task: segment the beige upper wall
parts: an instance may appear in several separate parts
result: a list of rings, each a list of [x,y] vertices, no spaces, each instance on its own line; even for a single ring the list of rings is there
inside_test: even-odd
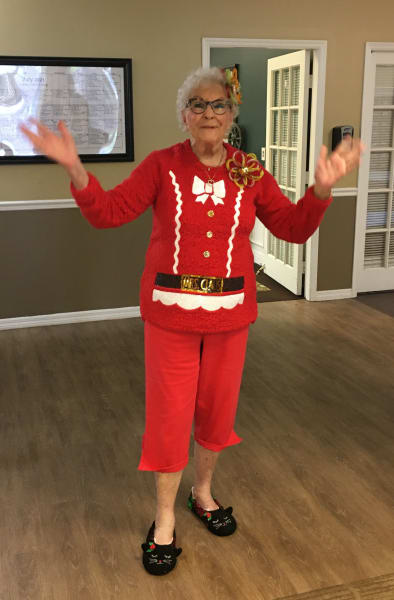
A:
[[[220,4],[205,0],[200,0],[198,5],[179,0],[140,2],[125,0],[101,1],[97,0],[20,0],[16,2],[1,0],[0,36],[3,55],[71,56],[78,57],[131,57],[133,61],[135,148],[136,163],[93,164],[88,167],[100,178],[104,187],[111,187],[127,176],[131,168],[153,149],[173,144],[184,137],[177,126],[174,108],[176,91],[186,74],[201,63],[201,37],[238,37],[294,39],[319,39],[328,41],[328,52],[324,133],[324,140],[328,145],[332,126],[340,124],[353,124],[359,134],[360,123],[365,41],[393,41],[394,3],[390,0],[369,1],[365,0],[320,0],[292,2],[285,0],[253,0],[243,4],[236,0],[228,0]],[[67,179],[59,167],[53,165],[1,166],[0,200],[18,200],[70,197]],[[341,186],[356,186],[357,177],[353,174],[341,182]]]

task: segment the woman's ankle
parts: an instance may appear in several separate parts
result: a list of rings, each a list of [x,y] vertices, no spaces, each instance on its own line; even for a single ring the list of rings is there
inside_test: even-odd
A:
[[[172,542],[174,529],[175,529],[175,515],[156,515],[154,536],[155,538],[155,543],[162,545],[169,544]]]
[[[192,488],[192,497],[197,500],[202,507],[207,510],[216,510],[218,507],[213,497],[209,488],[203,489],[197,489],[194,485]]]
[[[154,540],[155,544],[162,545],[168,545],[172,543],[173,539],[173,529],[172,531],[165,529],[159,529],[155,528],[154,536]]]

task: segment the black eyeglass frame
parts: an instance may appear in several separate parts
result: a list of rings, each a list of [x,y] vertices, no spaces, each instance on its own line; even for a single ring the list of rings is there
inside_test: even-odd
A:
[[[207,101],[199,97],[193,97],[188,100],[186,104],[186,108],[190,108],[194,114],[203,114],[207,109],[210,105],[215,114],[221,115],[225,114],[226,111],[219,113],[215,111],[214,104],[220,102],[224,105],[231,110],[233,105],[231,101],[225,100],[217,99],[213,101]],[[199,100],[206,107],[201,111],[195,112],[190,104],[195,100]]]

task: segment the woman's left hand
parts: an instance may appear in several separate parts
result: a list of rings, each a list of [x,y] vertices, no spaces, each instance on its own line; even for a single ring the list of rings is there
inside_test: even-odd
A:
[[[360,139],[353,139],[349,134],[336,148],[329,157],[327,147],[323,145],[321,149],[315,172],[315,185],[314,187],[315,195],[323,199],[328,198],[331,194],[331,189],[340,178],[349,173],[360,164],[361,156],[365,147]]]

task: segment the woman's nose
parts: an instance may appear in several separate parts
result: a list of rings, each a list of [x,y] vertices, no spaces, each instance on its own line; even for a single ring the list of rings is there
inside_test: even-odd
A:
[[[204,115],[207,118],[212,118],[214,115],[215,114],[211,105],[209,104],[206,109]]]

